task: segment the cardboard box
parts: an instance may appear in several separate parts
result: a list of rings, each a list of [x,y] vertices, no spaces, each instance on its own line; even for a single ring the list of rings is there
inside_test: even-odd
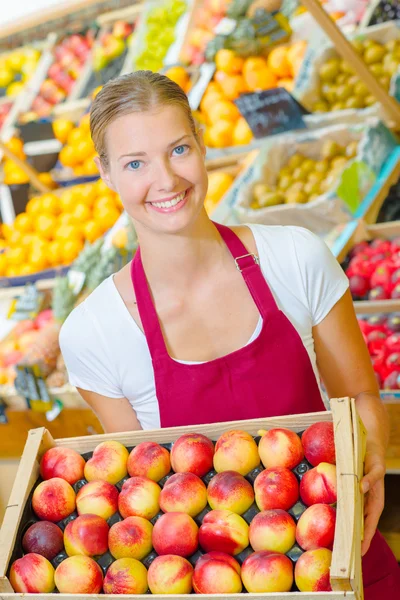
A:
[[[331,569],[331,584],[334,591],[322,593],[280,593],[264,595],[270,600],[323,600],[363,600],[361,558],[360,552],[363,524],[363,499],[359,484],[362,475],[365,440],[365,431],[356,411],[354,399],[342,398],[331,400],[331,411],[244,421],[238,421],[196,426],[169,428],[157,430],[110,434],[54,440],[45,428],[30,430],[0,533],[0,599],[4,600],[18,597],[25,598],[25,594],[14,593],[8,578],[8,574],[11,563],[18,556],[14,554],[14,548],[19,547],[24,524],[22,520],[25,506],[31,492],[39,477],[39,462],[45,451],[54,446],[74,449],[81,453],[91,452],[98,444],[107,440],[116,440],[130,448],[143,441],[155,441],[161,444],[169,444],[184,434],[194,430],[216,440],[224,432],[234,429],[242,429],[257,437],[258,430],[276,427],[285,427],[300,433],[313,423],[321,421],[333,421],[335,434],[337,477],[337,517]],[[78,596],[60,593],[56,598],[68,600]],[[189,599],[191,595],[169,596],[170,600]],[[254,600],[263,595],[257,594],[246,594],[247,600]],[[38,600],[44,596],[30,593],[31,600]],[[225,600],[227,595],[212,595],[217,600]],[[79,595],[79,598],[90,600],[94,595]],[[135,596],[144,600],[148,595]]]

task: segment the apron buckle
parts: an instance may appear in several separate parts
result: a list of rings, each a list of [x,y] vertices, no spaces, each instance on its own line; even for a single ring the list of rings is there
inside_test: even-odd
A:
[[[234,259],[236,267],[241,273],[243,269],[241,268],[238,262],[240,260],[248,257],[252,257],[254,261],[255,264],[258,265],[260,264],[259,257],[253,253],[249,253],[238,257]]]

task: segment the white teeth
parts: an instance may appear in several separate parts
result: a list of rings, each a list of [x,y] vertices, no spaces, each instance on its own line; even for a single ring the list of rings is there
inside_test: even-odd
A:
[[[168,208],[176,206],[178,203],[184,199],[186,192],[186,191],[180,194],[171,200],[170,201],[156,202],[152,202],[151,204],[156,207],[164,208]]]

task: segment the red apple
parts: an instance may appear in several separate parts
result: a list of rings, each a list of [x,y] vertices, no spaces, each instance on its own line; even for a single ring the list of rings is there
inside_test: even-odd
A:
[[[368,292],[370,288],[368,279],[366,277],[359,275],[352,275],[349,280],[349,285],[352,296],[359,297],[364,297]]]
[[[337,500],[337,494],[336,490],[337,486],[336,477],[336,466],[325,462],[320,463],[320,464],[304,474],[300,484],[300,495],[303,502],[308,506],[319,503],[328,504],[334,504]]]
[[[383,385],[383,389],[390,389],[395,390],[400,389],[400,370],[393,370],[385,379]]]
[[[289,469],[282,467],[264,469],[257,477],[254,482],[254,488],[256,501],[258,508],[262,511],[272,509],[280,509],[287,510],[293,506],[297,501],[299,497],[299,487],[298,482],[295,476]]]
[[[388,371],[388,375],[389,374],[394,371],[400,369],[400,353],[396,352],[389,355],[386,360],[386,367]]]
[[[398,352],[400,352],[400,333],[395,333],[391,335],[386,339],[386,347],[389,353]]]
[[[314,467],[319,465],[322,462],[336,464],[335,449],[334,432],[333,423],[328,421],[315,423],[306,429],[302,436],[302,442],[306,458]]]
[[[23,536],[22,545],[25,553],[34,553],[39,554],[50,560],[51,560],[64,549],[63,534],[62,530],[54,523],[47,521],[39,521],[30,526]]]
[[[376,287],[371,289],[368,295],[368,300],[373,301],[384,300],[389,298],[388,294],[383,286],[378,286]]]
[[[396,284],[392,290],[391,293],[391,298],[394,299],[399,299],[400,297],[400,284]]]
[[[336,510],[332,507],[326,504],[314,504],[305,510],[298,521],[296,531],[296,542],[305,550],[310,550],[320,548],[325,548],[332,549],[334,540],[336,517]]]

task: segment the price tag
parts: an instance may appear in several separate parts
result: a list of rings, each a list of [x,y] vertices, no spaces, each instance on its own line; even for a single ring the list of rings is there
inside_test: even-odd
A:
[[[241,113],[248,123],[255,137],[260,138],[281,133],[292,130],[305,129],[306,125],[302,116],[308,113],[305,108],[301,106],[289,92],[283,88],[277,88],[254,93],[241,95],[235,102]]]
[[[68,277],[68,281],[72,290],[75,295],[78,295],[82,290],[85,283],[86,277],[85,273],[73,269],[69,269],[67,277]]]
[[[230,19],[232,18],[225,17],[224,19],[223,17],[215,27],[213,31],[215,35],[221,35],[226,36],[231,34],[235,29],[237,25],[237,21],[234,19]]]
[[[360,144],[358,153],[360,160],[366,164],[376,175],[378,175],[384,163],[387,159],[390,153],[396,148],[397,144],[396,139],[389,129],[380,121],[378,124],[367,128]]]
[[[15,380],[15,387],[19,395],[25,398],[27,403],[28,407],[35,411],[44,413],[50,410],[53,406],[53,402],[48,391],[46,383],[41,375],[40,368],[36,365],[31,366],[17,365],[16,368],[17,372],[17,376]]]
[[[18,298],[13,299],[8,314],[8,318],[18,321],[36,318],[43,307],[45,296],[43,292],[39,292],[35,285],[30,283],[25,285],[23,292]]]

